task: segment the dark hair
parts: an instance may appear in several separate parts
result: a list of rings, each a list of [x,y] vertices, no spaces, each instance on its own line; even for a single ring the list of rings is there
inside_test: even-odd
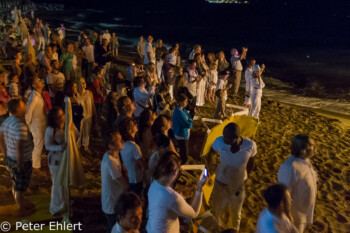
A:
[[[141,142],[143,141],[143,134],[149,127],[150,129],[152,125],[149,125],[148,122],[151,117],[152,117],[153,111],[148,109],[146,109],[142,111],[139,118],[138,127],[138,141]]]
[[[53,67],[54,63],[58,61],[59,60],[53,59],[53,61],[52,59],[50,63],[51,67]]]
[[[266,191],[264,191],[263,195],[265,200],[270,208],[274,209],[278,207],[283,199],[285,198],[285,193],[288,187],[283,184],[276,184],[267,188]]]
[[[120,133],[118,130],[112,129],[113,130],[109,130],[106,135],[105,140],[106,145],[107,149],[108,147],[111,143],[113,139],[113,136],[117,134],[121,134]]]
[[[127,96],[124,96],[120,97],[117,101],[117,109],[119,113],[120,114],[125,113],[127,110],[125,108],[126,105],[125,102],[127,99],[131,99]]]
[[[144,78],[140,76],[136,77],[135,77],[134,81],[134,85],[135,87],[139,87],[141,85],[142,81]]]
[[[117,219],[120,220],[120,218],[125,216],[129,209],[130,210],[134,210],[139,207],[142,207],[142,202],[137,194],[136,194],[132,192],[125,192],[119,197],[115,207],[115,213],[117,213]]]
[[[186,95],[182,93],[181,92],[178,96],[177,101],[179,102],[183,102],[187,99],[188,99]]]
[[[237,124],[232,122],[232,123],[227,124],[224,128],[223,131],[223,136],[226,137],[232,138],[234,136],[240,136],[240,128]]]
[[[132,118],[127,117],[125,118],[120,122],[119,131],[124,141],[134,141],[134,139],[131,134],[130,136],[129,130],[130,128],[130,123],[134,122]]]
[[[15,115],[17,112],[18,107],[21,101],[22,102],[24,101],[20,98],[14,98],[10,100],[7,104],[9,112],[13,115]]]
[[[154,136],[161,133],[163,132],[161,130],[164,125],[164,120],[171,121],[171,119],[168,115],[162,114],[164,115],[159,115],[155,120],[151,128],[152,134]]]
[[[168,176],[173,175],[175,171],[180,169],[181,163],[180,159],[174,152],[170,151],[168,151],[162,156],[160,158],[157,164],[153,173],[153,177],[154,179],[158,179],[164,176]]]
[[[193,59],[191,59],[190,61],[189,59],[188,65],[192,65],[197,62]]]
[[[57,125],[57,119],[58,121],[57,115],[60,110],[64,112],[60,107],[56,106],[54,106],[49,112],[47,116],[47,121],[48,119],[47,125],[55,129],[55,128],[59,127]]]
[[[102,66],[98,66],[94,68],[93,72],[94,74],[98,74],[102,71],[103,67]]]
[[[162,83],[159,88],[159,93],[165,92],[169,92],[169,87],[166,83]]]
[[[66,82],[65,80],[64,89],[64,94],[67,96],[71,97],[73,96],[72,93],[72,88],[75,82],[71,80],[67,80]]]
[[[305,150],[309,141],[309,136],[301,134],[297,135],[292,139],[291,154],[299,158],[301,150]]]
[[[162,147],[163,148],[168,147],[170,144],[170,139],[165,135],[161,133],[156,135],[153,138],[153,140],[155,144],[158,148]]]

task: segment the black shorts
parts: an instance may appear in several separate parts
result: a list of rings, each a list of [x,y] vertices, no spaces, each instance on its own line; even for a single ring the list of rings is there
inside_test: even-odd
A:
[[[28,187],[29,187],[32,171],[32,161],[27,161],[23,163],[23,169],[19,172],[18,173],[17,166],[17,161],[14,160],[10,158],[6,157],[6,164],[10,172],[11,178],[12,183],[15,191],[25,192]]]

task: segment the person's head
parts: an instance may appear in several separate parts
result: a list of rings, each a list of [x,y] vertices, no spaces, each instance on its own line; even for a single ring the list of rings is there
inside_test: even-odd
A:
[[[256,60],[255,59],[251,59],[250,61],[249,59],[248,66],[252,68],[256,63]]]
[[[151,62],[150,61],[148,68],[149,72],[151,73],[155,72],[155,64]]]
[[[153,137],[153,141],[156,146],[158,150],[161,149],[169,148],[170,142],[170,138],[165,135],[160,133],[154,136]]]
[[[292,155],[296,156],[295,157],[304,159],[309,158],[313,156],[315,152],[315,143],[313,139],[306,135],[300,134],[298,135],[296,135],[292,140],[292,144],[291,149]]]
[[[162,39],[158,39],[160,40],[157,40],[157,47],[162,47],[163,46],[163,42]]]
[[[225,57],[225,55],[223,51],[220,51],[218,54],[218,59],[223,60]]]
[[[128,115],[130,118],[135,110],[135,103],[127,96],[123,96],[119,98],[117,102],[117,108],[119,113],[123,115]]]
[[[112,35],[113,39],[116,35],[116,33],[113,32]]]
[[[142,42],[144,40],[143,36],[140,36],[140,41]]]
[[[190,70],[192,70],[196,69],[197,64],[195,60],[191,59],[190,61],[189,59],[189,63],[188,66]]]
[[[235,123],[230,123],[224,127],[223,133],[223,137],[224,143],[230,145],[235,144],[240,136],[240,127]]]
[[[32,80],[31,87],[32,85],[33,90],[37,91],[37,92],[41,93],[45,85],[44,84],[39,77],[34,77]]]
[[[52,48],[49,46],[48,45],[45,49],[45,53],[49,58],[52,54]]]
[[[51,66],[53,69],[58,71],[60,68],[60,62],[57,60],[52,60],[51,62]]]
[[[13,83],[18,83],[19,81],[19,79],[17,75],[12,75],[10,78],[10,82]]]
[[[108,34],[109,32],[108,28],[107,30],[106,28],[105,33]]]
[[[117,106],[117,102],[119,98],[118,93],[114,91],[111,91],[108,95],[107,99],[108,103],[108,106],[113,106],[113,107]]]
[[[86,39],[85,42],[85,44],[86,46],[90,46],[91,44],[90,39]]]
[[[144,78],[140,76],[136,77],[135,76],[134,82],[134,86],[137,87],[145,87],[145,83],[146,85]]]
[[[260,66],[258,65],[254,65],[253,68],[253,77],[258,78],[260,75]]]
[[[194,57],[194,60],[199,64],[200,63],[202,58],[202,54],[200,53],[196,53]]]
[[[14,56],[15,60],[20,60],[18,61],[22,60],[22,53],[19,51],[17,51]]]
[[[79,42],[77,41],[75,41],[73,45],[74,47],[74,49],[78,49],[79,47]]]
[[[201,46],[199,45],[194,45],[193,49],[195,54],[200,53],[201,53]]]
[[[209,69],[212,70],[217,70],[217,64],[216,63],[212,63],[209,65]]]
[[[98,76],[102,76],[104,72],[104,70],[102,66],[96,66],[94,69],[94,74]]]
[[[135,230],[139,230],[142,220],[143,209],[142,208],[142,203],[139,197],[135,193],[131,192],[126,192],[122,194],[121,195],[118,200],[115,209],[115,213],[117,213],[117,221],[120,226],[126,231]]]
[[[65,120],[65,114],[63,110],[59,107],[58,106],[54,106],[49,112],[47,116],[48,122],[47,121],[48,126],[49,126],[55,129],[55,128],[62,129],[64,128]]]
[[[172,123],[172,122],[171,118],[167,115],[159,115],[154,121],[151,129],[153,137],[154,136],[158,134],[166,134],[167,136],[167,132],[171,129]]]
[[[178,175],[180,169],[181,163],[180,159],[174,152],[168,151],[160,158],[157,164],[153,173],[153,178],[157,180],[163,179],[166,183],[171,184],[175,181]]]
[[[71,80],[66,80],[65,84],[64,85],[64,92],[66,96],[71,97],[75,96],[76,95],[78,91],[78,87],[77,83],[76,83]]]
[[[81,77],[79,80],[78,90],[80,94],[83,90],[87,89],[86,88],[86,81],[84,77]]]
[[[292,200],[289,192],[287,187],[283,184],[274,184],[276,185],[269,186],[263,193],[265,201],[266,201],[269,209],[272,210],[278,210],[282,212],[286,210],[290,210],[292,202]]]
[[[237,49],[236,48],[232,48],[234,49],[231,49],[231,55],[233,56],[237,56],[239,53]]]
[[[64,24],[60,24],[60,27],[63,28],[64,28]]]
[[[162,83],[159,88],[159,94],[165,95],[165,94],[169,93],[170,88],[169,87],[167,84],[163,83]]]
[[[103,46],[108,46],[109,42],[107,39],[103,39],[103,43],[102,41]]]
[[[108,132],[108,137],[106,137],[106,144],[108,148],[111,152],[123,150],[123,144],[124,142],[120,133],[119,132],[114,130],[109,133]]]
[[[179,50],[179,44],[177,42],[174,47],[178,50]]]
[[[152,44],[153,38],[150,34],[147,39],[150,44],[151,42]]]
[[[20,98],[14,98],[9,101],[7,106],[9,111],[11,115],[15,116],[17,118],[23,118],[25,117],[26,109],[26,105],[22,99]]]
[[[146,109],[141,112],[138,124],[138,129],[139,141],[142,142],[143,140],[143,135],[146,130],[151,128],[154,122],[157,117],[156,112],[155,114],[152,110]]]
[[[181,93],[181,94],[178,95],[178,99],[177,100],[178,102],[180,107],[183,108],[187,107],[188,101],[188,99],[186,95]]]
[[[213,53],[208,53],[207,58],[209,62],[209,64],[213,64],[211,63],[215,62],[215,54]]]
[[[67,46],[67,53],[72,53],[74,51],[74,47],[72,43],[69,43]]]
[[[124,141],[133,141],[138,130],[137,124],[132,118],[128,117],[125,117],[120,123],[119,131]]]
[[[118,72],[117,70],[117,75],[116,75],[118,80],[123,80],[124,78],[123,73],[119,70]]]

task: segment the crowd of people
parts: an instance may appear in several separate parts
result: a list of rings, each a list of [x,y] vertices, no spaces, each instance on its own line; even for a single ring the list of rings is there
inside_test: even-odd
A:
[[[238,49],[232,49],[230,63],[226,60],[224,52],[204,54],[200,45],[195,45],[187,60],[180,56],[179,43],[168,49],[160,38],[153,48],[153,36],[148,36],[145,42],[142,35],[137,45],[138,58],[125,70],[111,72],[111,63],[118,55],[119,43],[115,33],[110,34],[108,30],[100,33],[81,31],[74,41],[67,40],[65,27],[62,23],[56,30],[51,30],[48,24],[37,18],[21,21],[25,26],[18,25],[17,30],[4,28],[5,40],[4,57],[12,61],[10,70],[0,70],[0,112],[1,116],[0,143],[13,185],[13,194],[19,209],[19,216],[28,216],[36,210],[25,194],[33,174],[42,177],[45,173],[42,168],[43,148],[48,152],[48,165],[52,180],[50,211],[53,216],[67,216],[68,196],[64,186],[56,179],[62,159],[63,151],[72,149],[67,144],[67,133],[75,133],[77,147],[84,154],[91,154],[89,143],[92,130],[96,131],[95,137],[102,137],[106,143],[106,150],[101,162],[101,196],[102,210],[105,216],[107,232],[139,232],[142,221],[148,221],[144,230],[150,233],[180,232],[179,217],[195,218],[201,210],[203,191],[208,175],[203,175],[197,185],[190,204],[172,187],[179,176],[181,165],[188,163],[190,133],[194,123],[194,117],[205,103],[216,104],[214,118],[223,119],[228,116],[225,106],[228,95],[238,96],[243,67],[242,60],[246,59],[248,49],[243,47],[240,55]],[[306,135],[296,135],[292,142],[292,154],[281,166],[278,173],[279,184],[271,185],[264,194],[268,206],[259,217],[256,232],[303,232],[307,224],[312,223],[317,187],[317,175],[309,160],[314,153],[314,141]],[[208,156],[208,161],[218,157],[220,161],[217,169],[208,173],[216,175],[211,206],[215,218],[224,231],[239,232],[242,208],[245,197],[245,182],[254,166],[254,157],[257,153],[257,145],[253,140],[240,135],[240,128],[236,123],[230,123],[223,129],[223,136],[216,139]],[[262,91],[265,85],[261,75],[266,67],[257,65],[255,59],[249,59],[244,75],[246,82],[245,100],[244,105],[249,109],[249,116],[259,119]],[[67,117],[73,120],[69,126],[66,121]],[[8,74],[8,83],[4,77]]]

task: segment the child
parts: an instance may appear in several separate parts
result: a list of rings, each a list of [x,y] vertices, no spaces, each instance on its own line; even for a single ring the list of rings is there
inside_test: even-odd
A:
[[[215,95],[216,87],[218,79],[217,63],[211,63],[209,67],[210,69],[209,74],[209,78],[208,82],[209,84],[208,98],[210,102],[214,104],[215,102]]]
[[[255,117],[255,118],[259,119],[259,115],[261,108],[261,104],[262,90],[265,86],[265,85],[261,77],[261,73],[262,73],[265,67],[265,66],[263,63],[261,70],[258,64],[253,66],[253,71],[252,88],[253,92],[252,93],[252,103],[251,108],[249,114],[249,116]]]
[[[9,89],[9,94],[10,94],[12,99],[14,98],[18,98],[19,96],[19,89],[18,82],[19,84],[19,79],[17,75],[16,75],[12,76],[12,77],[10,81],[11,83]]]
[[[224,70],[220,72],[219,80],[218,80],[215,94],[217,98],[217,103],[215,111],[214,118],[221,119],[225,118],[226,116],[225,102],[227,99],[227,90],[231,88],[232,86],[232,84],[227,85],[227,79],[230,74],[230,71],[227,69]]]
[[[108,150],[104,155],[101,164],[101,194],[102,210],[106,218],[107,222],[107,226],[110,232],[115,224],[116,218],[116,214],[114,208],[120,195],[127,189],[128,185],[128,181],[125,174],[125,170],[121,159],[120,152],[123,148],[123,141],[121,136],[119,132],[114,131],[110,133],[109,137],[106,137],[107,140]]]

